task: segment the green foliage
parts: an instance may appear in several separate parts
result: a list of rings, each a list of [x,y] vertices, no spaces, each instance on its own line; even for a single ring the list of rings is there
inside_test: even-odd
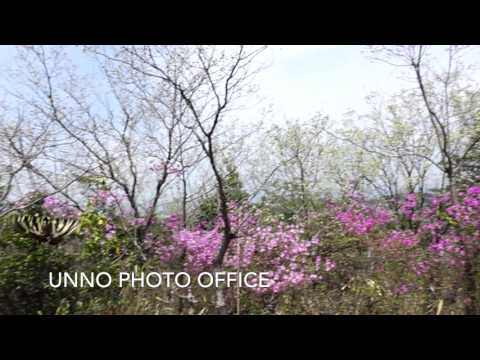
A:
[[[273,214],[275,214],[284,221],[289,222],[293,222],[297,219],[299,215],[304,215],[305,211],[309,211],[320,208],[322,206],[321,201],[307,192],[302,192],[300,184],[294,182],[284,181],[275,181],[271,191],[267,191],[261,200],[261,207],[266,209]]]
[[[45,244],[40,244],[31,238],[18,233],[10,224],[4,224],[0,247],[0,314],[55,314],[62,303],[64,308],[75,301],[78,294],[76,289],[68,288],[61,288],[55,289],[48,286],[49,272],[56,273],[66,271],[73,263],[73,257],[66,255],[62,249]]]
[[[108,272],[116,282],[119,269],[127,271],[132,264],[132,257],[124,256],[125,250],[126,237],[121,235],[106,239],[104,233],[107,222],[106,216],[102,213],[90,208],[82,214],[80,219],[81,231],[74,236],[70,236],[63,246],[38,241],[37,237],[24,231],[12,220],[14,216],[3,220],[0,224],[2,235],[0,239],[0,314],[63,314],[76,313],[80,314],[101,313],[118,305],[118,296],[120,291],[116,286],[112,286],[107,289],[95,288],[81,288],[65,287],[53,288],[48,285],[49,273],[69,272],[80,271],[88,273]],[[37,207],[33,209],[27,209],[26,214],[38,214],[42,209]],[[81,238],[81,243],[76,245],[75,236]]]
[[[109,257],[120,252],[120,244],[115,238],[110,241],[106,241],[105,236],[105,231],[108,221],[107,216],[97,211],[90,206],[86,211],[82,213],[80,220],[82,231],[85,236],[85,241],[82,250],[82,256],[87,258],[90,257],[101,259],[105,257]]]
[[[248,199],[248,193],[244,191],[242,182],[240,178],[240,175],[234,163],[230,161],[227,161],[226,166],[226,174],[224,178],[224,189],[228,202],[232,201],[236,203],[241,203]],[[197,210],[196,223],[203,223],[206,228],[211,228],[212,223],[219,213],[219,207],[218,194],[216,191],[214,195],[204,198],[200,203]]]
[[[472,149],[461,163],[460,172],[460,176],[462,185],[470,185],[480,183],[480,116],[480,112],[478,112],[472,121],[471,128],[469,133],[467,137],[468,142],[472,147]],[[457,158],[457,161],[462,160]]]

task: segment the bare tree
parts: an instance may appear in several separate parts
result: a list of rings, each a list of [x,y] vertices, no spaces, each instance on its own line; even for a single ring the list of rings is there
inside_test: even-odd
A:
[[[361,123],[363,127],[352,127],[342,133],[347,138],[369,157],[373,160],[371,168],[364,172],[361,176],[380,196],[388,200],[390,205],[394,210],[398,210],[398,202],[405,193],[417,192],[421,195],[422,205],[426,186],[427,174],[433,165],[426,159],[433,157],[435,149],[429,128],[425,126],[426,121],[419,121],[421,113],[417,99],[410,93],[400,92],[384,103],[378,96],[370,96],[369,101],[371,109],[367,114],[360,116],[356,122]]]
[[[0,158],[2,159],[0,169],[0,180],[2,184],[0,188],[0,217],[3,217],[14,211],[23,209],[54,194],[61,194],[71,201],[74,206],[81,210],[80,204],[69,195],[67,189],[85,173],[74,172],[66,176],[57,176],[51,171],[44,170],[44,165],[48,152],[52,149],[61,145],[52,130],[52,124],[32,121],[27,114],[20,112],[17,108],[13,110],[3,105],[0,126]],[[33,190],[38,192],[36,198],[27,198]]]
[[[468,70],[461,61],[461,55],[469,47],[461,46],[451,46],[447,48],[446,65],[443,71],[436,71],[432,63],[428,61],[432,47],[420,45],[392,46],[373,47],[373,52],[380,60],[409,69],[412,74],[429,120],[440,158],[426,157],[429,161],[443,172],[448,181],[448,186],[453,203],[458,203],[458,183],[465,163],[480,142],[480,135],[471,125],[478,115],[480,107],[480,86],[468,82]],[[465,314],[477,314],[477,298],[476,273],[474,267],[478,255],[478,250],[470,249],[464,244],[466,251],[466,258],[463,277],[466,295],[472,300],[465,305]]]
[[[180,94],[179,89],[155,78],[150,77],[103,57],[96,61],[95,81],[85,77],[68,60],[67,53],[60,47],[29,46],[20,49],[21,58],[17,64],[28,88],[11,92],[18,104],[36,115],[36,123],[48,128],[56,141],[48,151],[44,151],[46,162],[36,167],[28,163],[28,168],[37,177],[42,178],[58,191],[58,186],[45,175],[49,172],[60,174],[86,174],[91,177],[106,179],[109,187],[122,193],[132,217],[143,220],[138,223],[133,241],[142,254],[142,241],[154,222],[162,196],[173,180],[172,174],[182,172],[180,157],[193,148],[193,132],[182,126],[185,117],[189,116],[187,107]],[[19,157],[27,156],[20,147],[14,147],[12,142],[11,147]],[[172,68],[170,74],[174,82],[181,73]],[[75,199],[67,194],[63,194],[75,204]],[[102,98],[99,94],[102,89],[107,95]]]
[[[447,50],[447,61],[446,68],[442,71],[435,71],[428,61],[429,47],[420,45],[414,46],[391,46],[373,47],[373,52],[381,60],[393,65],[406,67],[412,70],[421,98],[433,132],[440,158],[426,157],[429,161],[443,172],[448,180],[448,184],[452,199],[456,203],[458,199],[458,192],[457,185],[462,167],[471,152],[480,141],[480,135],[472,133],[472,118],[477,115],[480,105],[480,92],[477,86],[468,84],[466,77],[467,72],[461,61],[461,55],[467,48],[463,46],[449,46]]]
[[[184,126],[192,130],[202,149],[208,159],[217,182],[221,213],[224,224],[224,239],[215,262],[215,266],[221,266],[224,257],[230,243],[235,237],[231,227],[228,212],[228,201],[225,191],[222,172],[217,161],[217,150],[215,146],[215,135],[227,111],[231,110],[234,101],[244,94],[248,80],[257,71],[252,71],[251,64],[259,53],[264,49],[263,47],[249,51],[243,46],[239,46],[235,51],[229,51],[212,46],[178,47],[148,46],[139,47],[135,46],[128,47],[124,46],[114,57],[108,55],[108,59],[114,59],[130,66],[134,70],[146,76],[159,79],[179,92],[181,98],[190,111],[191,120],[182,122]],[[181,66],[181,75],[175,77],[172,69]]]
[[[327,126],[328,118],[320,115],[306,121],[287,121],[285,127],[274,126],[266,133],[265,148],[274,158],[274,162],[280,162],[281,166],[270,180],[270,188],[267,192],[289,197],[294,201],[298,200],[301,214],[307,219],[313,204],[312,199],[324,190],[321,185],[325,174],[323,170],[323,152],[328,146],[328,138],[325,138],[323,129]],[[265,158],[266,154],[260,154]]]
[[[229,200],[227,196],[221,166],[217,161],[218,151],[215,136],[220,130],[223,121],[227,112],[233,110],[236,101],[250,90],[249,86],[249,80],[259,69],[252,69],[252,63],[265,47],[254,48],[250,50],[244,46],[240,46],[234,49],[211,46],[122,46],[118,52],[111,54],[104,51],[100,53],[107,58],[129,66],[135,71],[147,77],[158,79],[170,86],[179,93],[182,100],[189,110],[190,117],[182,122],[185,127],[191,130],[208,160],[216,180],[222,220],[224,224],[223,229],[223,240],[214,264],[216,268],[220,267],[231,242],[235,237],[230,223],[228,206]],[[225,306],[220,293],[217,302],[220,308]],[[178,76],[175,76],[175,69],[179,69]]]

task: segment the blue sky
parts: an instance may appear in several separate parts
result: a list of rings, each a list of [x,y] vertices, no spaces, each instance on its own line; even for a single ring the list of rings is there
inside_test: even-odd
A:
[[[272,65],[257,76],[257,81],[261,87],[258,95],[265,99],[263,105],[271,104],[273,111],[268,121],[281,121],[287,118],[307,119],[319,111],[333,118],[340,120],[346,112],[353,109],[360,112],[366,110],[365,97],[375,91],[387,96],[402,88],[412,86],[407,81],[401,80],[397,69],[385,64],[371,61],[366,55],[364,46],[348,46],[320,45],[316,46],[290,45],[286,46],[276,45],[269,47],[264,54],[264,59]],[[0,69],[13,61],[15,50],[13,46],[0,46]],[[258,107],[238,115],[252,118],[260,118]],[[90,64],[81,59],[78,64],[85,69],[90,68]],[[79,49],[75,48],[72,52],[79,54]]]
[[[395,78],[394,69],[384,64],[371,62],[363,53],[365,48],[361,46],[271,46],[271,51],[273,59],[273,65],[263,74],[262,89],[271,100],[278,115],[289,118],[293,117],[306,118],[318,112],[327,114],[334,118],[340,118],[346,112],[352,109],[359,110],[365,107],[364,97],[373,91],[377,91],[387,94],[392,93],[400,88],[403,82]]]

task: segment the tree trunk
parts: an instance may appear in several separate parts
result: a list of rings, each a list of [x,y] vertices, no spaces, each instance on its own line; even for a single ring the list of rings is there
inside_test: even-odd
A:
[[[477,315],[477,300],[476,275],[475,266],[474,266],[477,255],[476,252],[473,257],[466,255],[464,270],[464,280],[465,294],[464,311],[465,315]]]

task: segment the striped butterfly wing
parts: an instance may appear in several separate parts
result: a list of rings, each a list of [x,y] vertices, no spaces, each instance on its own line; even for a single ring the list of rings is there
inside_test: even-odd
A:
[[[20,214],[15,214],[14,216],[14,220],[17,225],[27,233],[29,233],[28,220],[28,216],[30,215]]]
[[[71,219],[56,218],[51,221],[51,243],[58,243],[63,238],[70,235],[78,229],[80,224],[79,220]]]
[[[25,233],[33,235],[43,241],[48,241],[53,244],[58,244],[61,240],[61,239],[74,233],[80,226],[80,221],[75,219],[53,218],[37,214],[33,215],[18,213],[13,216],[15,222]]]
[[[15,222],[25,233],[33,235],[41,240],[45,240],[48,236],[48,230],[49,218],[45,216],[41,216],[37,214],[33,215],[25,214],[15,214]]]

